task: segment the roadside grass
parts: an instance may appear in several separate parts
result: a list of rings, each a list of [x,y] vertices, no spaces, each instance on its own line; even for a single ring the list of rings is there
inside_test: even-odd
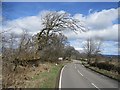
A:
[[[86,61],[82,61],[82,63],[85,67],[90,69],[96,72],[111,78],[116,80],[120,81],[120,74],[117,73],[117,72],[105,70],[104,69],[100,69],[96,67],[90,66],[89,63],[88,65]]]
[[[111,71],[103,70],[105,69],[100,69],[96,67],[89,67],[90,69],[95,71],[99,73],[109,77],[120,81],[120,75],[117,73]]]
[[[35,75],[32,79],[33,81],[40,80],[40,83],[35,83],[40,85],[37,86],[39,87],[37,88],[55,88],[57,78],[59,74],[60,69],[62,68],[64,64],[62,63],[56,65],[55,63],[49,63],[50,66],[48,71],[46,71],[42,72],[37,75]]]
[[[59,77],[60,71],[63,66],[67,63],[66,61],[62,61],[60,62],[59,63],[59,64],[54,63],[56,62],[52,63],[48,62],[40,63],[39,66],[34,68],[35,67],[28,66],[30,67],[25,67],[19,66],[17,69],[18,72],[14,72],[14,70],[11,74],[11,72],[6,73],[8,74],[4,73],[4,77],[5,76],[3,80],[4,82],[5,88],[56,88],[58,87]]]

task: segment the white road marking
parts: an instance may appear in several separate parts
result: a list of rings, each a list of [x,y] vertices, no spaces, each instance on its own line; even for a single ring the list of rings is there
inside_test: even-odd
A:
[[[60,75],[59,86],[60,90],[61,90],[61,85],[62,81],[61,83],[62,79],[62,75],[64,68],[68,65],[65,65],[62,69]]]
[[[77,70],[80,75],[83,76],[83,74],[81,74],[79,70]]]
[[[99,90],[101,90],[93,83],[91,83],[93,86]]]
[[[76,70],[76,65],[75,68]]]
[[[75,70],[76,68],[76,63],[75,65]]]

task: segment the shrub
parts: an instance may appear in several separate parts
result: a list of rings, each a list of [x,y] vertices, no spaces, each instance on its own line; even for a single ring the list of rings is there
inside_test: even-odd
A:
[[[113,66],[110,64],[106,62],[100,62],[98,63],[93,63],[89,65],[94,66],[96,66],[100,69],[104,69],[110,71]]]

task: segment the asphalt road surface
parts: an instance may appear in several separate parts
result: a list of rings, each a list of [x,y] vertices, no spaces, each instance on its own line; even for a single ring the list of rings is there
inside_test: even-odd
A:
[[[107,88],[112,88],[112,90],[113,90],[119,87],[118,82],[114,80],[102,75],[88,69],[87,69],[79,63],[76,61],[75,61],[72,63],[67,64],[62,70],[61,73],[61,81],[59,85],[59,88],[86,88],[98,90],[105,90]]]

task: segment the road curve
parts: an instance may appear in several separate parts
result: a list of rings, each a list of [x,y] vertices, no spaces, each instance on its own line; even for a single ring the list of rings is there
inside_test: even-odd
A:
[[[61,80],[59,85],[61,85],[58,87],[63,88],[86,88],[98,90],[104,90],[108,88],[111,89],[109,88],[113,88],[110,90],[118,90],[118,86],[119,86],[117,81],[111,79],[107,77],[92,71],[88,69],[87,69],[79,63],[75,61],[74,62],[67,64],[63,69],[61,73],[61,77],[60,78]]]

